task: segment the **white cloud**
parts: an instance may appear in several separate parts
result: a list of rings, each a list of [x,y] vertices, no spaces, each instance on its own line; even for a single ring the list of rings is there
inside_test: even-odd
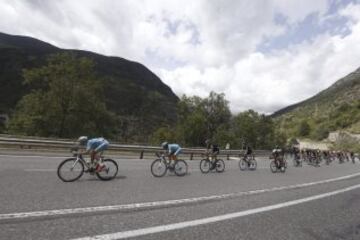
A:
[[[38,38],[64,48],[76,48],[94,51],[102,54],[119,56],[144,63],[153,70],[178,94],[207,96],[210,91],[224,92],[231,103],[232,110],[236,112],[250,108],[268,113],[316,93],[359,66],[360,15],[359,5],[351,4],[336,14],[351,19],[343,28],[352,32],[345,37],[324,33],[314,38],[286,48],[268,53],[257,52],[257,48],[264,40],[285,34],[289,28],[293,29],[310,14],[317,14],[320,21],[327,21],[326,13],[332,0],[310,0],[298,1],[276,0],[239,1],[235,0],[200,0],[196,1],[188,0],[177,1],[159,0],[146,1],[142,0],[102,1],[98,0],[22,1],[0,0],[0,31],[31,36]],[[279,15],[284,16],[285,22],[282,26],[273,19]]]

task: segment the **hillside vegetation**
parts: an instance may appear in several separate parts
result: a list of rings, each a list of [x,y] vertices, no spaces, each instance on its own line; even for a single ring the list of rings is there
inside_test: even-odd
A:
[[[7,114],[11,118],[19,101],[26,95],[31,93],[34,89],[34,84],[24,84],[24,70],[38,69],[46,65],[50,56],[61,54],[69,54],[78,59],[87,58],[93,63],[95,76],[100,82],[106,108],[117,116],[115,120],[116,124],[113,131],[113,137],[123,141],[146,141],[148,136],[157,128],[164,124],[172,124],[176,119],[176,106],[179,99],[168,86],[163,83],[157,76],[141,64],[117,57],[109,57],[86,51],[61,49],[39,40],[22,36],[16,36],[0,33],[0,114]],[[41,136],[45,133],[39,133]]]
[[[281,131],[286,134],[287,137],[309,137],[313,139],[320,140],[326,138],[329,132],[340,130],[345,130],[354,133],[360,133],[360,68],[354,72],[339,80],[331,86],[313,97],[297,104],[287,107],[276,112],[272,115],[275,119]]]

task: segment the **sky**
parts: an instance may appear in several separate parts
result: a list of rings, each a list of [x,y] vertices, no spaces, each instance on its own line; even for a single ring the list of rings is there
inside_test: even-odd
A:
[[[180,98],[182,95],[207,97],[211,91],[225,94],[231,109],[235,113],[249,109],[268,114],[312,96],[346,75],[360,67],[360,0],[170,0],[0,0],[0,32],[34,37],[62,48],[87,50],[110,56],[117,56],[142,63],[161,78]]]

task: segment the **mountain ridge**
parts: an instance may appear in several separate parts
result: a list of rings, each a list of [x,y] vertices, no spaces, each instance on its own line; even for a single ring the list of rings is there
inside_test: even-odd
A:
[[[275,118],[286,113],[296,109],[298,107],[300,107],[305,104],[311,103],[312,101],[316,101],[317,99],[323,95],[335,90],[336,92],[337,88],[340,88],[345,86],[349,81],[353,81],[357,79],[360,79],[360,67],[354,71],[350,73],[344,77],[338,80],[327,88],[312,96],[304,100],[294,104],[288,106],[276,111],[270,115],[270,116]]]
[[[360,133],[360,68],[357,68],[356,70],[337,81],[327,88],[315,95],[305,100],[279,110],[271,115],[278,123],[281,130],[291,137],[298,137],[301,133],[301,126],[308,125],[304,128],[310,128],[309,136],[315,139],[319,140],[326,137],[329,132],[341,130],[346,130],[355,133]]]
[[[124,58],[113,56],[106,56],[89,51],[70,49],[62,49],[40,40],[25,36],[12,35],[4,33],[0,33],[0,87],[0,114],[5,114],[10,115],[19,100],[30,91],[29,87],[23,84],[23,78],[22,73],[23,69],[29,69],[42,66],[46,63],[46,59],[52,54],[68,52],[74,54],[78,57],[85,57],[91,59],[95,64],[95,71],[99,76],[104,86],[105,102],[109,110],[117,114],[131,123],[135,121],[142,122],[148,121],[161,124],[164,123],[171,124],[176,118],[176,106],[179,99],[174,93],[169,86],[163,83],[159,77],[140,63],[128,60]],[[149,127],[152,128],[151,123]]]

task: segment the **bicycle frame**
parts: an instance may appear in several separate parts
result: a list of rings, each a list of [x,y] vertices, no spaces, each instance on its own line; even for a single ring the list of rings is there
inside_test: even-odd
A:
[[[171,160],[167,160],[165,155],[163,154],[165,153],[161,153],[161,154],[157,152],[154,154],[163,161],[164,161],[165,164],[167,168],[169,167],[170,163]]]
[[[74,157],[76,157],[76,160],[73,165],[72,168],[73,169],[80,160],[86,168],[86,169],[90,169],[91,167],[84,159],[82,155],[83,154],[74,154]]]

